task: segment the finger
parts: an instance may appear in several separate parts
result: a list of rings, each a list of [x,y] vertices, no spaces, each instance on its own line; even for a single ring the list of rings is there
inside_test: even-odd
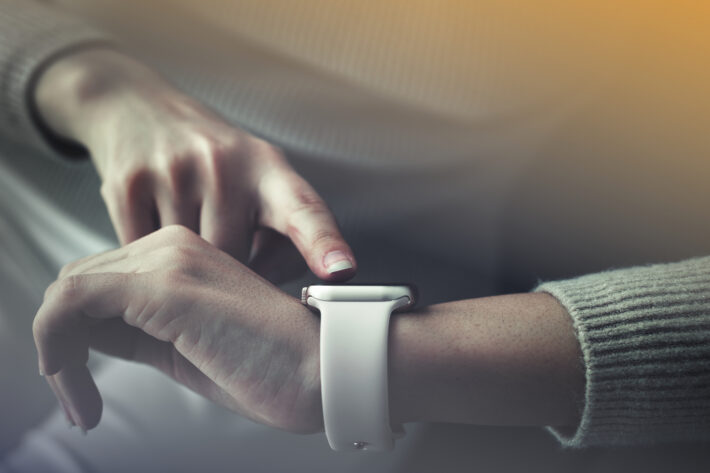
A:
[[[222,144],[214,142],[205,142],[204,156],[197,168],[198,182],[202,204],[200,215],[200,235],[205,240],[243,263],[247,264],[254,228],[254,211],[249,197],[250,192],[245,183],[246,166],[240,156],[241,151],[233,145]]]
[[[191,160],[186,160],[173,163],[172,167],[167,171],[167,175],[158,186],[155,195],[161,228],[172,225],[182,225],[199,234],[199,217],[201,204],[195,194],[194,173],[192,168],[187,162]]]
[[[138,361],[136,358],[136,348],[139,337],[150,337],[139,329],[126,324],[122,319],[115,318],[113,319],[103,320],[89,328],[89,343],[91,348],[111,356],[131,361]]]
[[[56,382],[56,385],[62,394],[76,424],[84,431],[94,428],[98,423],[100,419],[102,410],[102,401],[99,392],[86,364],[69,364],[64,366],[60,372],[53,376]]]
[[[295,279],[301,276],[306,272],[307,268],[303,259],[294,245],[287,237],[269,228],[261,228],[255,234],[252,246],[252,255],[248,266],[255,272],[276,286]]]
[[[170,195],[166,195],[167,191],[160,193],[156,198],[160,224],[161,228],[173,225],[181,225],[197,233],[200,231],[200,203],[174,194]]]
[[[62,279],[67,276],[84,272],[84,270],[91,268],[99,261],[112,261],[120,259],[124,257],[126,251],[124,248],[108,250],[97,254],[90,255],[69,263],[62,267],[58,275],[58,279]]]
[[[140,286],[135,275],[119,274],[95,274],[67,277],[52,285],[47,292],[47,296],[34,321],[33,333],[38,353],[40,372],[49,378],[50,385],[73,421],[84,430],[92,428],[99,422],[102,407],[100,395],[87,368],[90,324],[95,323],[87,314],[97,319],[123,316],[128,308],[127,303],[135,297]]]
[[[175,360],[174,347],[170,342],[158,340],[136,327],[127,324],[121,319],[109,319],[90,327],[89,341],[91,348],[111,356],[150,365],[171,376],[173,375],[173,364]]]
[[[145,177],[145,183],[141,180],[134,182],[127,190],[117,185],[109,186],[102,186],[101,191],[111,220],[121,245],[125,245],[140,238],[152,232],[158,228],[158,223],[156,204],[152,195],[152,186]]]
[[[200,225],[200,233],[203,238],[218,248],[224,251],[243,263],[247,262],[250,251],[254,228],[254,220],[243,201],[239,202],[238,200],[230,205],[226,204],[225,199],[218,199],[215,193],[211,193],[206,196],[201,212]]]
[[[259,189],[260,201],[260,224],[271,227],[289,237],[305,260],[308,266],[318,278],[328,280],[342,280],[351,278],[356,273],[356,262],[351,249],[342,236],[334,217],[325,203],[313,188],[301,177],[293,171],[280,169],[270,172],[262,178]]]
[[[56,381],[53,376],[45,376],[45,379],[53,392],[61,407],[64,413],[66,419],[70,426],[75,426],[76,424],[74,417],[70,411],[67,402],[63,393],[57,385]]]
[[[72,275],[114,271],[119,272],[137,272],[142,263],[148,263],[144,257],[147,253],[167,248],[171,245],[181,245],[186,246],[197,245],[204,242],[193,232],[188,230],[181,226],[171,226],[159,230],[143,237],[127,246],[88,256],[67,264],[60,271],[58,279],[62,279]]]
[[[208,392],[199,388],[207,383],[208,378],[181,354],[177,352],[172,343],[156,339],[138,328],[127,324],[121,319],[110,319],[91,326],[89,330],[89,343],[91,348],[111,356],[152,366],[205,396]]]
[[[53,284],[48,288],[45,299],[36,316],[33,325],[33,333],[38,352],[40,372],[50,376],[56,374],[66,365],[85,364],[88,359],[88,332],[91,318],[102,319],[124,316],[131,302],[141,302],[139,296],[143,288],[139,284],[140,278],[132,274],[123,274],[112,273],[108,274],[77,275],[68,277]]]
[[[158,340],[135,327],[130,326],[118,319],[112,319],[91,327],[90,336],[90,343],[92,348],[109,355],[152,366],[195,392],[215,402],[241,413],[245,412],[233,397],[200,370],[174,347],[171,343]]]

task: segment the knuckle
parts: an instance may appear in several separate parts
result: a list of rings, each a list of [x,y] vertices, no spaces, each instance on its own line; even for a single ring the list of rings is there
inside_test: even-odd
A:
[[[40,340],[43,336],[43,320],[42,316],[38,314],[34,319],[32,324],[32,328],[33,338],[36,340]]]
[[[158,275],[160,283],[158,287],[163,291],[163,296],[172,299],[177,296],[178,298],[191,284],[195,271],[196,261],[181,253],[177,254],[173,253],[165,267]]]
[[[183,243],[178,243],[159,249],[159,258],[165,262],[163,276],[170,278],[182,278],[195,272],[204,256],[200,250],[194,246]]]
[[[206,139],[206,153],[203,154],[203,165],[207,176],[213,183],[218,191],[224,191],[228,185],[231,179],[236,177],[245,173],[247,169],[248,159],[244,159],[250,155],[248,143],[236,134],[234,133],[216,138]]]
[[[32,334],[37,346],[45,345],[48,340],[52,335],[53,331],[53,325],[56,325],[56,318],[51,317],[50,313],[54,311],[41,310],[36,315],[32,323]]]
[[[294,206],[292,213],[306,212],[323,213],[328,213],[329,211],[326,204],[316,192],[308,184],[302,183],[298,183],[293,187],[294,197]]]
[[[178,265],[178,267],[182,267],[189,266],[194,256],[194,251],[188,246],[178,244],[166,248],[167,257],[171,263]]]
[[[45,294],[45,299],[61,304],[76,300],[77,296],[79,296],[82,290],[83,284],[83,277],[80,275],[69,275],[59,279],[49,286]]]
[[[209,169],[216,171],[221,170],[228,162],[241,154],[241,145],[239,141],[230,137],[225,138],[215,139],[206,139],[206,146],[207,152],[205,156],[207,163]]]
[[[101,185],[99,190],[101,195],[104,200],[107,200],[112,197],[113,192],[115,188],[116,187],[111,184],[111,181],[103,181]]]
[[[191,230],[183,225],[176,224],[172,225],[169,225],[162,228],[156,232],[156,236],[165,240],[168,244],[182,245],[194,242],[200,238]]]
[[[337,239],[337,237],[332,230],[328,229],[319,229],[314,232],[312,239],[312,245],[316,246],[328,244]]]
[[[283,189],[284,176],[286,176],[286,184],[289,184],[288,180],[292,170],[283,153],[279,148],[261,139],[252,137],[248,141],[248,145],[249,149],[247,155],[248,159],[243,160],[242,172],[252,184],[254,190],[263,190],[264,184],[271,182],[278,183],[277,186]]]
[[[120,178],[114,177],[103,182],[100,188],[100,193],[105,202],[109,205],[114,205],[118,203],[126,192],[125,186]]]
[[[260,156],[260,160],[265,159],[272,163],[286,164],[286,160],[282,149],[260,138],[255,137],[251,140],[251,144],[254,154],[258,154]]]
[[[216,140],[212,140],[212,152],[224,154],[231,156],[242,154],[245,150],[244,140],[236,133],[225,133]]]
[[[289,213],[286,218],[286,225],[290,235],[292,231],[297,231],[305,225],[303,224],[314,217],[314,216],[327,214],[329,212],[327,208],[323,203],[317,202],[310,203],[304,203]],[[320,239],[327,234],[329,235],[333,233],[326,229],[320,228],[315,233],[318,237]]]
[[[33,338],[37,344],[39,346],[43,344],[47,337],[47,322],[45,317],[39,314],[34,318],[32,325],[32,330]]]
[[[303,225],[301,224],[299,219],[293,219],[287,223],[287,234],[304,244],[306,244],[312,248],[319,246],[329,245],[338,239],[336,233],[329,229],[323,228],[318,229],[311,233],[304,233],[302,229]]]
[[[66,264],[60,270],[58,275],[58,279],[62,279],[63,278],[72,272],[74,268],[78,265],[78,261],[77,261]]]
[[[307,238],[310,244],[314,245],[323,241],[333,239],[336,235],[330,225],[323,225],[323,223],[329,221],[330,211],[326,204],[310,186],[305,184],[294,187],[294,198],[292,206],[286,217],[287,234],[292,235],[299,235],[299,238]],[[304,226],[304,223],[310,221],[320,223],[319,228],[313,232],[309,232],[309,235],[303,235],[301,230]]]

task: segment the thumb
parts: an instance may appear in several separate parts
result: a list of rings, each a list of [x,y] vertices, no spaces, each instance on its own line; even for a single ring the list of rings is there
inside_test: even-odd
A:
[[[259,186],[260,204],[260,224],[269,227],[287,236],[293,243],[313,273],[322,280],[339,281],[350,279],[355,273],[357,268],[353,252],[341,234],[335,219],[327,205],[308,182],[291,169],[276,168],[270,171],[262,179]]]

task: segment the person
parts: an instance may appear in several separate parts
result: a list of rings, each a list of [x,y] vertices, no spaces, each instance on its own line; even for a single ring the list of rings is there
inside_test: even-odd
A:
[[[6,53],[4,130],[33,134],[26,141],[71,156],[87,147],[103,181],[103,195],[120,241],[129,245],[68,267],[50,290],[35,323],[41,365],[72,420],[87,429],[98,421],[100,403],[84,365],[88,343],[85,322],[92,327],[91,344],[107,352],[152,363],[202,394],[252,418],[282,427],[311,431],[320,427],[312,316],[269,284],[192,233],[169,224],[184,224],[247,264],[253,222],[290,235],[316,275],[329,278],[322,249],[312,258],[289,225],[245,217],[253,168],[222,168],[211,177],[226,176],[224,202],[209,201],[218,181],[203,180],[205,163],[262,165],[277,177],[260,181],[256,207],[272,206],[291,216],[289,182],[299,182],[335,236],[334,220],[308,183],[317,183],[337,216],[348,215],[354,254],[340,237],[333,238],[353,267],[356,252],[361,273],[405,274],[431,292],[424,315],[393,319],[392,402],[402,420],[567,426],[555,430],[564,443],[575,446],[706,439],[703,413],[708,258],[608,272],[540,286],[538,293],[470,299],[527,284],[531,275],[557,276],[661,259],[669,261],[706,253],[707,227],[701,223],[704,167],[697,161],[708,145],[691,127],[666,126],[665,118],[645,115],[628,128],[616,126],[629,117],[611,115],[595,94],[636,113],[659,103],[684,124],[695,123],[698,111],[680,97],[646,96],[663,89],[652,79],[629,98],[627,84],[653,66],[642,62],[618,82],[588,89],[599,77],[592,74],[580,83],[576,64],[560,71],[553,96],[543,76],[512,73],[546,68],[552,59],[537,51],[530,66],[516,36],[498,38],[505,67],[478,83],[485,92],[510,92],[522,76],[530,89],[505,101],[492,93],[487,103],[474,87],[442,92],[428,82],[427,69],[403,91],[390,86],[403,80],[384,65],[370,77],[356,60],[344,66],[326,49],[300,59],[350,73],[357,85],[342,84],[327,73],[293,66],[261,48],[238,50],[240,75],[188,49],[181,49],[178,65],[204,74],[206,85],[241,77],[227,105],[212,97],[215,109],[234,109],[231,120],[258,129],[289,151],[288,163],[274,147],[241,131],[173,87],[142,64],[105,46],[104,36],[52,10],[28,3],[19,7],[26,23],[15,21],[5,30],[37,48],[18,63],[17,54]],[[258,379],[259,395],[247,400],[250,386],[239,379],[223,384],[234,358],[248,362],[244,378],[250,380],[277,353],[281,358],[270,378]],[[195,307],[193,315],[165,320],[148,310],[144,326],[130,316],[127,302]],[[433,59],[447,43],[433,43],[391,67],[397,72]],[[9,161],[14,169],[49,181],[57,178],[41,172],[57,165],[38,159]],[[83,310],[97,318],[124,316],[98,325],[80,318],[78,337],[56,338]],[[678,80],[702,94],[701,77],[686,77],[689,65],[669,54]],[[569,57],[567,52],[548,48],[558,30],[537,37],[530,49]],[[473,77],[466,65],[435,71],[439,81]],[[268,27],[269,45],[288,49],[288,33]],[[269,19],[247,1],[241,11],[246,19]],[[481,125],[480,116],[501,118],[500,133]],[[217,56],[225,36],[201,38]],[[296,392],[304,408],[278,412]],[[41,35],[57,29],[57,17],[67,42]],[[283,73],[290,87],[260,82]],[[671,147],[685,151],[680,163],[666,160]],[[480,68],[497,64],[477,55],[469,60]],[[235,324],[211,338],[201,334],[226,324]],[[681,177],[687,196],[667,184]],[[524,15],[509,14],[508,25],[519,26]],[[206,8],[200,12],[212,25],[221,23]],[[292,374],[290,390],[281,391],[284,373]],[[648,130],[663,130],[652,140],[639,140]],[[585,154],[578,150],[579,142],[596,145]],[[357,45],[358,36],[346,29],[342,34]],[[659,212],[674,224],[655,224]],[[254,34],[246,23],[235,22],[242,32]],[[629,166],[646,153],[642,168]],[[423,4],[410,19],[429,11]],[[371,129],[362,118],[378,118]],[[354,108],[353,116],[332,111]],[[638,201],[624,198],[630,187]],[[56,198],[71,199],[62,187]],[[482,18],[496,18],[494,6]],[[297,330],[283,330],[284,319]],[[162,323],[173,332],[158,333]],[[136,240],[164,225],[169,227]]]

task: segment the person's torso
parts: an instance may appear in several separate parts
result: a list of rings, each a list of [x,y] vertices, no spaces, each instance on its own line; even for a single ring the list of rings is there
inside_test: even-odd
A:
[[[310,0],[306,2],[234,0],[136,2],[64,0],[115,34],[132,51],[162,71],[175,84],[222,113],[229,120],[284,147],[295,166],[324,196],[358,250],[374,256],[371,274],[410,275],[434,281],[470,278],[488,291],[529,286],[538,278],[563,277],[613,266],[681,258],[709,250],[710,230],[703,220],[709,144],[702,126],[710,103],[709,68],[700,62],[699,48],[706,39],[694,11],[672,10],[639,16],[606,3],[585,5],[479,2],[467,5],[454,1],[379,2]]]

